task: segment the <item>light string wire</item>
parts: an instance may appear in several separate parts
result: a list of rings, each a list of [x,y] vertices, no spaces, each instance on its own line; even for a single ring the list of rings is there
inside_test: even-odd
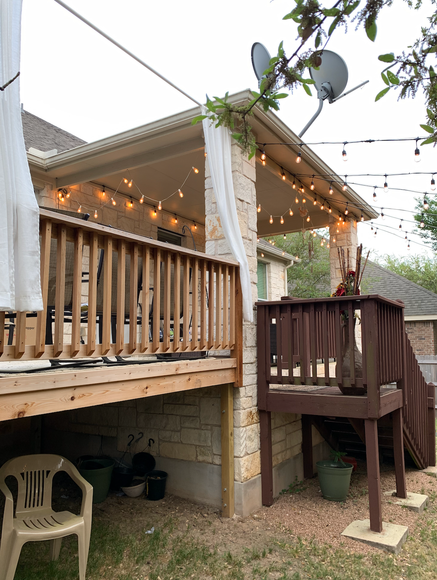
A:
[[[358,144],[365,143],[369,144],[381,142],[400,142],[415,141],[426,140],[429,136],[420,137],[396,138],[374,139],[352,140],[333,141],[313,142],[256,142],[257,145],[262,147],[271,146],[293,146],[301,148],[305,146],[326,145],[341,145]]]

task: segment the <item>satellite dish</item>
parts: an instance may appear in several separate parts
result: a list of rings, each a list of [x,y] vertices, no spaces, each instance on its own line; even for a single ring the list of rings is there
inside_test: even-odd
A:
[[[344,93],[343,92],[346,87],[348,79],[348,70],[345,61],[337,54],[328,50],[322,50],[316,55],[320,61],[319,68],[309,68],[311,78],[315,81],[315,85],[317,89],[319,101],[319,106],[317,111],[298,136],[302,137],[322,111],[324,100],[328,99],[330,104],[361,87],[369,81],[365,81],[356,87]]]
[[[315,81],[315,84],[319,92],[323,91],[327,92],[326,98],[331,102],[341,95],[347,85],[348,77],[348,70],[345,61],[337,54],[328,50],[323,50],[316,57],[321,61],[318,68],[309,68],[311,78]]]
[[[251,51],[251,55],[252,65],[256,76],[258,80],[260,85],[263,78],[265,78],[264,72],[269,68],[270,64],[270,55],[266,48],[261,43],[257,42],[253,44]]]

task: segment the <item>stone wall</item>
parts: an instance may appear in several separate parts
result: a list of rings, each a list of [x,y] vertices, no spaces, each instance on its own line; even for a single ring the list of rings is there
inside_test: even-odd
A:
[[[436,321],[406,321],[405,324],[406,331],[412,346],[415,355],[432,355],[436,354]]]
[[[284,262],[277,260],[275,260],[269,256],[266,258],[269,262],[267,269],[267,276],[268,296],[269,300],[280,300],[281,297],[287,295],[286,284],[286,279],[287,273]]]

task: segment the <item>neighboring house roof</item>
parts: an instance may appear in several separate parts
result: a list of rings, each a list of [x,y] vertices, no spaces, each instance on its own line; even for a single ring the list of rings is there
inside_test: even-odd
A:
[[[401,299],[405,305],[405,318],[412,320],[430,320],[437,319],[437,294],[425,289],[404,277],[388,270],[373,262],[368,261],[365,269],[361,286],[361,290],[363,294],[377,294],[393,300]]]
[[[278,259],[285,262],[292,262],[296,261],[294,257],[280,249],[275,247],[264,239],[260,239],[257,248],[258,252],[262,252]]]
[[[60,153],[74,148],[87,143],[85,141],[67,132],[28,112],[23,110],[22,113],[22,120],[24,137],[26,149],[34,148],[44,152],[55,150]]]

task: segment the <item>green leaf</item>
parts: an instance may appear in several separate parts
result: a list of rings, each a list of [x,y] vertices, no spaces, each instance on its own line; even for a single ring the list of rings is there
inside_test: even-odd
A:
[[[276,57],[272,57],[269,62],[269,65],[273,65],[277,63],[280,59],[279,60],[278,56],[274,56]]]
[[[380,55],[378,58],[380,61],[389,63],[394,61],[395,60],[395,56],[394,53],[388,53],[386,54]]]
[[[435,45],[426,51],[428,53],[433,53],[437,52],[437,44]]]
[[[389,82],[386,75],[382,72],[381,75],[382,79],[387,86],[389,86],[390,83]]]
[[[437,141],[437,138],[435,137],[429,137],[429,138],[425,140],[420,144],[422,145],[434,143]]]
[[[368,37],[372,42],[376,40],[375,39],[377,34],[377,29],[376,22],[373,20],[367,20],[366,23],[365,28],[366,26],[366,32]]]
[[[375,103],[376,102],[382,98],[390,89],[390,87],[388,87],[379,92],[375,99]]]
[[[436,74],[432,66],[431,67],[430,65],[429,70],[430,77],[434,78],[436,75]]]
[[[302,79],[302,83],[303,82],[307,84],[315,84],[315,81],[314,80],[310,78],[311,79]]]
[[[191,124],[194,125],[206,118],[207,118],[207,115],[200,115],[192,119],[192,121]]]
[[[398,76],[397,78],[391,71],[388,71],[387,74],[387,76],[390,82],[395,85],[399,85],[400,80],[399,82]]]
[[[242,134],[240,133],[232,133],[232,137],[237,140],[239,140],[242,136]]]
[[[260,97],[260,93],[253,91],[251,91],[252,95],[256,98],[259,98]]]
[[[332,22],[328,32],[328,36],[332,36],[331,35],[335,29],[340,20],[338,17],[336,18],[335,18],[333,22]]]
[[[434,129],[430,126],[425,124],[420,124],[421,128],[425,130],[427,132],[432,134],[434,133]]]
[[[284,56],[283,41],[280,42],[278,49],[278,57],[281,58]]]
[[[312,96],[311,90],[310,89],[307,85],[306,83],[302,83],[304,84],[302,85],[306,93],[310,96]]]
[[[281,93],[277,94],[274,94],[274,98],[276,99],[280,99],[285,98],[289,96],[288,93]]]
[[[329,9],[324,9],[322,10],[322,14],[327,17],[332,17],[337,16],[340,14],[340,10],[337,8],[327,8]]]
[[[315,48],[318,48],[320,45],[322,40],[322,36],[320,30],[319,30],[316,36],[315,41]]]
[[[351,4],[345,8],[347,9],[344,10],[344,14],[349,15],[357,8],[360,3],[360,0],[358,0],[352,4]]]

